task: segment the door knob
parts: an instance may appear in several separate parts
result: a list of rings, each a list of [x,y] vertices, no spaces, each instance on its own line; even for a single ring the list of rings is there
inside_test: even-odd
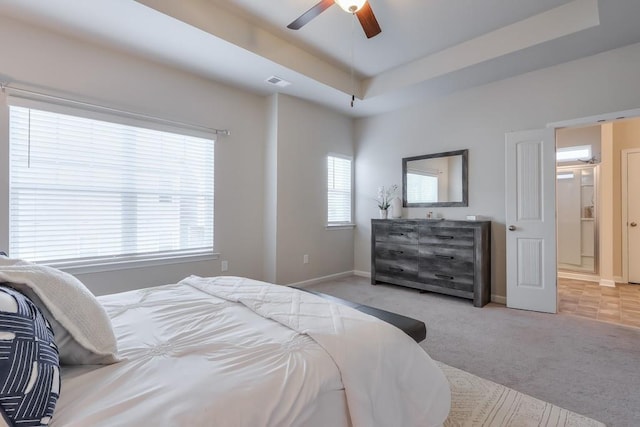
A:
[[[635,222],[631,222],[630,225],[632,227],[636,227],[637,225],[637,223]]]
[[[508,228],[509,231],[514,231],[516,230],[516,226],[512,225],[511,224]]]

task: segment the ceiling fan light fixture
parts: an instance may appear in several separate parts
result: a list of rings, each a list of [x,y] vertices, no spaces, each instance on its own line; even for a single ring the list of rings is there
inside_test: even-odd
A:
[[[336,4],[337,4],[344,10],[349,13],[355,13],[359,11],[363,7],[367,0],[334,0]]]

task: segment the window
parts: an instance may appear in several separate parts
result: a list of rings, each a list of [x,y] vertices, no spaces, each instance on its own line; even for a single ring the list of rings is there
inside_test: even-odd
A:
[[[426,173],[421,173],[413,171],[409,171],[407,174],[407,199],[412,201],[412,203],[427,203],[438,202],[438,176]]]
[[[327,220],[329,225],[346,225],[352,223],[352,163],[351,159],[343,156],[329,155],[327,158],[328,182],[327,204],[328,208]]]
[[[125,124],[117,116],[114,122],[93,119],[88,111],[78,115],[60,114],[57,106],[41,109],[10,105],[10,253],[14,257],[61,266],[81,266],[147,259],[213,254],[214,154],[214,140]]]
[[[587,160],[591,158],[591,145],[585,145],[583,146],[578,146],[558,148],[556,154],[556,158],[557,162],[568,162],[582,160]]]

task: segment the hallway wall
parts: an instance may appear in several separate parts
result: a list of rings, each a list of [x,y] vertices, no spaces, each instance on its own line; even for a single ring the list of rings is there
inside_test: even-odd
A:
[[[614,276],[621,279],[624,275],[622,257],[622,237],[625,227],[623,227],[622,218],[622,150],[634,148],[640,149],[640,118],[621,121],[614,123],[613,130],[613,169],[614,171],[612,192],[613,196],[613,260]]]

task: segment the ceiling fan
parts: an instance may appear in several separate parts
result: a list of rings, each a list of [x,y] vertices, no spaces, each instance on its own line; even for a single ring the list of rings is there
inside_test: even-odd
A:
[[[345,11],[356,15],[367,37],[371,38],[381,33],[381,29],[373,12],[367,0],[322,0],[287,26],[288,29],[298,30],[331,6],[335,3],[339,5]]]

